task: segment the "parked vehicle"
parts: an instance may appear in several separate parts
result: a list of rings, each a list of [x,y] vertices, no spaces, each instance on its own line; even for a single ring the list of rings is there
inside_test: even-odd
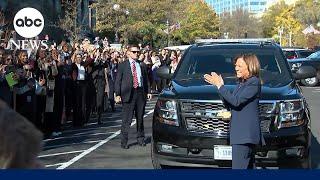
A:
[[[306,86],[312,87],[318,85],[320,80],[320,51],[316,51],[318,52],[313,53],[309,56],[306,58],[301,58],[288,60],[289,64],[290,62],[291,70],[294,72],[296,72],[299,68],[300,67],[304,65],[309,66],[311,66],[315,68],[317,72],[315,76],[314,77],[300,80],[301,83]]]
[[[287,59],[288,59],[305,58],[312,54],[313,53],[315,52],[312,50],[307,49],[303,48],[297,48],[287,47],[283,47],[282,49]]]

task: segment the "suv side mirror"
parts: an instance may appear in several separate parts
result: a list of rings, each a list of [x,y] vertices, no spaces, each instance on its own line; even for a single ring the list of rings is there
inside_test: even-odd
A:
[[[305,79],[314,77],[316,76],[316,72],[315,68],[314,68],[310,66],[301,66],[297,71],[293,73],[294,78],[297,80]]]
[[[173,75],[171,72],[170,68],[167,66],[162,66],[158,68],[156,73],[157,75],[158,76],[162,79],[171,79]]]

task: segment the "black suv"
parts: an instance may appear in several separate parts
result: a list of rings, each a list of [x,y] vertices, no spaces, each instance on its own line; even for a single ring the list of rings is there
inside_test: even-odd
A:
[[[231,146],[229,146],[229,125],[230,117],[225,117],[223,112],[228,112],[215,87],[206,83],[203,78],[204,74],[214,71],[222,75],[228,89],[233,90],[236,84],[235,72],[233,62],[234,57],[241,53],[253,53],[257,55],[261,65],[262,93],[259,107],[261,122],[261,127],[267,146],[258,147],[256,158],[258,166],[272,166],[281,164],[286,165],[286,160],[290,160],[290,166],[295,159],[300,167],[309,167],[310,163],[309,153],[310,145],[310,116],[307,102],[295,80],[314,76],[315,72],[313,68],[302,66],[294,75],[290,70],[288,63],[279,46],[271,40],[265,39],[212,40],[212,39],[192,45],[186,50],[174,74],[170,74],[170,69],[165,67],[158,68],[158,75],[163,78],[171,79],[169,86],[163,90],[160,94],[154,110],[151,155],[154,168],[161,168],[169,166],[209,167],[231,167]]]

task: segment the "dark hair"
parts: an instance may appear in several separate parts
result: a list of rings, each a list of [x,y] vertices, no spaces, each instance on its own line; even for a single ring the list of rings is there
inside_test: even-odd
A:
[[[139,46],[137,45],[131,45],[133,44],[129,45],[128,44],[127,49],[130,50],[131,48],[135,48],[134,47],[139,49]]]
[[[243,54],[237,55],[234,59],[234,64],[236,64],[237,60],[241,58],[242,58],[248,67],[248,69],[250,77],[255,76],[259,78],[260,76],[260,64],[258,59],[256,55],[251,53],[246,53],[248,54]]]

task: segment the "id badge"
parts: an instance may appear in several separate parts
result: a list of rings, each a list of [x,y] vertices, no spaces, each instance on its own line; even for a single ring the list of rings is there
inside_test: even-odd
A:
[[[55,86],[55,81],[53,80],[49,80],[48,82],[48,86],[49,90],[54,90]]]

